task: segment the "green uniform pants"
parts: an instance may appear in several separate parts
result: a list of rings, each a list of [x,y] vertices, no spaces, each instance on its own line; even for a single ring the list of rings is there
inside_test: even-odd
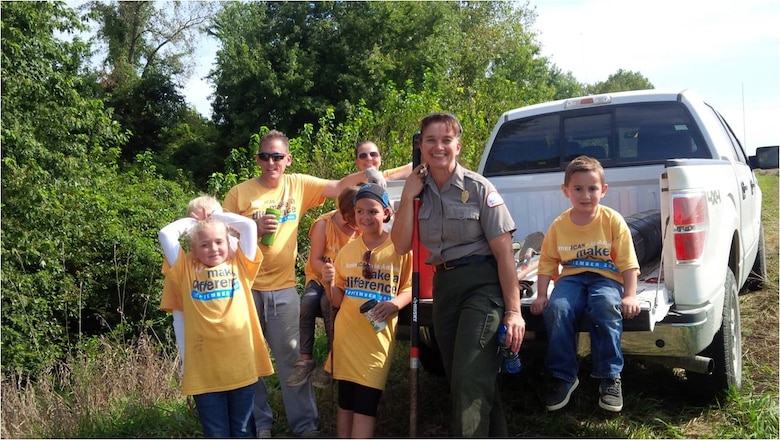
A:
[[[459,267],[449,270],[438,270],[434,275],[433,286],[434,302],[433,317],[435,334],[439,345],[446,373],[450,386],[453,412],[452,423],[452,435],[458,437],[507,437],[507,430],[501,403],[497,379],[500,362],[497,339],[497,329],[502,322],[504,303],[495,262],[486,262]]]

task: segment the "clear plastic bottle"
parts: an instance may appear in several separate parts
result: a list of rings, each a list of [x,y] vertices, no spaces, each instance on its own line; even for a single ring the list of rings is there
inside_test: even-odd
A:
[[[385,329],[387,324],[384,320],[379,320],[374,316],[373,309],[378,303],[376,300],[372,299],[367,301],[360,306],[360,313],[362,313],[373,327],[375,331],[379,332]]]
[[[506,346],[506,339],[507,327],[501,323],[498,330],[498,341],[503,361],[503,367],[504,371],[511,374],[515,374],[520,372],[522,368],[522,364],[518,352],[511,352],[511,350]]]

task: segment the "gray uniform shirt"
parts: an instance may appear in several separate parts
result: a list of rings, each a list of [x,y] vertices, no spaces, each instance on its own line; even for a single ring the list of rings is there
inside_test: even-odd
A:
[[[426,179],[419,211],[419,228],[420,240],[430,252],[425,263],[435,265],[471,255],[493,255],[488,242],[505,233],[515,231],[516,227],[509,211],[495,187],[484,177],[457,164],[455,171],[450,179],[440,190],[430,175]]]

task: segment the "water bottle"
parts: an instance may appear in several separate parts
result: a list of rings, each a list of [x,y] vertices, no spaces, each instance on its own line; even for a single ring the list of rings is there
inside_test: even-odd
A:
[[[512,374],[519,373],[522,367],[521,361],[518,352],[511,352],[509,348],[505,346],[506,344],[506,339],[507,327],[502,324],[498,330],[498,341],[501,354],[503,358],[503,368],[505,372]]]
[[[386,321],[382,320],[378,320],[374,315],[373,309],[378,303],[376,300],[372,299],[363,303],[360,307],[360,313],[364,315],[376,332],[380,332],[386,328]]]

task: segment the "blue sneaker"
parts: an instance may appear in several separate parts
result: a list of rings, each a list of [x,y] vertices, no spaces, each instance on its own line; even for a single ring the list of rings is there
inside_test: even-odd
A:
[[[548,411],[555,411],[564,407],[568,404],[571,395],[580,382],[576,376],[573,382],[568,382],[562,379],[557,378],[553,378],[553,384],[550,391],[545,399],[545,404]]]

